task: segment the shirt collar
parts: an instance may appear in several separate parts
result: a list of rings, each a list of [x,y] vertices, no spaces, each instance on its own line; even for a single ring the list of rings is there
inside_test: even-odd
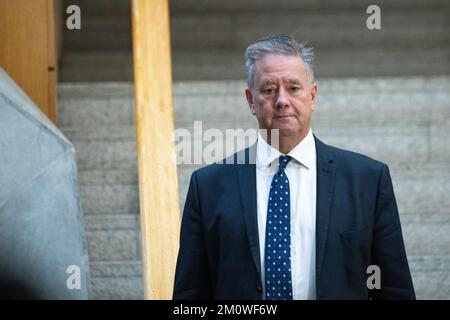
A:
[[[298,143],[288,154],[299,163],[308,169],[310,169],[314,164],[316,160],[316,151],[314,139],[311,128],[308,133],[303,140]],[[265,169],[273,164],[277,165],[277,160],[282,154],[276,149],[271,146],[265,141],[260,132],[259,131],[258,135],[256,155],[256,164],[258,169]]]

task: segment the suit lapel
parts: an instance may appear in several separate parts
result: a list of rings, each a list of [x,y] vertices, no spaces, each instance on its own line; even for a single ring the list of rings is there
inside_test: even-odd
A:
[[[322,267],[327,238],[330,215],[331,203],[334,191],[335,171],[335,166],[328,147],[315,137],[316,144],[317,164],[317,186],[316,197],[317,201],[316,206],[316,277],[319,278]]]
[[[256,168],[254,154],[255,156],[256,145],[254,145],[249,148],[244,150],[246,157],[250,162],[249,163],[246,159],[245,164],[240,164],[236,165],[237,169],[241,200],[241,204],[243,212],[249,245],[254,262],[260,278],[261,278],[261,269],[258,226],[257,217],[256,179]]]

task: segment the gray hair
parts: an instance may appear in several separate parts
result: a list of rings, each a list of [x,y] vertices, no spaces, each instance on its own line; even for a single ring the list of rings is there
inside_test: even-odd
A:
[[[247,84],[249,88],[253,88],[254,82],[255,63],[266,55],[269,54],[278,54],[290,56],[299,56],[304,62],[306,74],[310,83],[314,83],[313,63],[314,57],[313,47],[305,47],[306,43],[297,42],[292,36],[284,35],[278,35],[276,36],[271,36],[259,39],[247,48],[245,54],[245,65],[247,73]]]

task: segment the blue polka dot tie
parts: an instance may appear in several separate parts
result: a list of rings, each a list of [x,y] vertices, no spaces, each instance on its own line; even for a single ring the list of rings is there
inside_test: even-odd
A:
[[[266,300],[292,300],[291,260],[290,255],[291,240],[290,235],[290,200],[289,181],[286,175],[285,170],[286,166],[291,159],[291,156],[280,156],[278,171],[273,177],[270,189],[269,196],[266,226],[265,249],[265,278]]]

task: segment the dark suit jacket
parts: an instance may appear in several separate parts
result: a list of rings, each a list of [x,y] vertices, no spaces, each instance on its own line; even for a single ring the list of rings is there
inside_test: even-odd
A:
[[[404,246],[398,212],[388,167],[382,163],[362,155],[326,145],[315,137],[317,158],[316,256],[316,294],[318,299],[414,299],[415,295]],[[192,175],[183,214],[180,245],[176,271],[173,299],[262,299],[261,271],[257,216],[255,145],[243,151],[246,157],[244,164],[213,164],[195,171]],[[371,274],[366,273],[368,265],[379,265],[381,273],[381,289],[369,290],[365,282]],[[232,157],[239,162],[242,153]]]

